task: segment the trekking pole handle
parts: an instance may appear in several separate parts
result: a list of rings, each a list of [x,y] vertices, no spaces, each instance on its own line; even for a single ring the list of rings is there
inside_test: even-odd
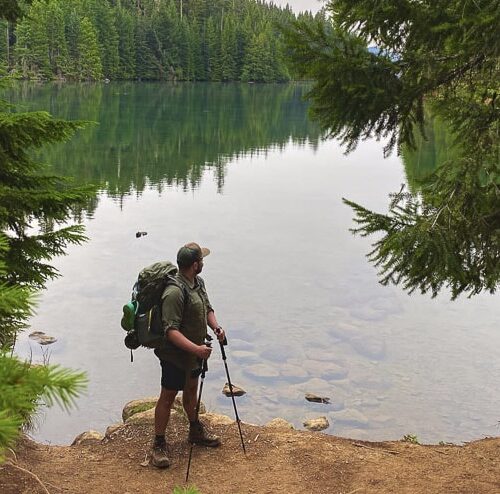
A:
[[[225,362],[226,358],[226,355],[224,347],[225,346],[228,344],[227,339],[228,338],[223,338],[225,339],[221,342],[219,341],[220,348],[221,350],[222,358]]]

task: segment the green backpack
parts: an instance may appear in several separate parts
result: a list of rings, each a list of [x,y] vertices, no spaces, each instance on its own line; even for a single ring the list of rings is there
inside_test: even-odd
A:
[[[184,291],[184,300],[188,300],[187,288],[175,278],[178,268],[169,261],[155,263],[146,267],[140,271],[137,281],[133,286],[131,300],[123,306],[123,313],[120,326],[127,332],[124,343],[131,351],[141,346],[148,348],[158,348],[163,344],[165,337],[162,325],[161,304],[161,297],[168,285],[174,284]],[[133,360],[132,351],[131,360]]]

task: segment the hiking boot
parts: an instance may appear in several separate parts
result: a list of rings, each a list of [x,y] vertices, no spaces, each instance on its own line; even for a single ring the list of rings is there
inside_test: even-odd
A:
[[[153,445],[151,454],[150,463],[154,466],[158,468],[165,468],[169,467],[170,463],[169,459],[167,455],[167,447],[166,443],[162,444],[157,444]]]
[[[190,424],[189,435],[189,442],[200,445],[211,447],[216,447],[220,446],[221,442],[219,437],[207,431],[202,423],[200,421]]]

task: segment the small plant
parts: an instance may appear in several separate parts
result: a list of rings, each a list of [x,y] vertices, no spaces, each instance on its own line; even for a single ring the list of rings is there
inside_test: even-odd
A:
[[[172,494],[201,494],[199,490],[196,487],[192,486],[184,487],[176,486],[174,489]]]
[[[420,443],[417,436],[413,434],[408,434],[404,435],[402,440],[405,442],[411,443],[414,444],[420,444]]]

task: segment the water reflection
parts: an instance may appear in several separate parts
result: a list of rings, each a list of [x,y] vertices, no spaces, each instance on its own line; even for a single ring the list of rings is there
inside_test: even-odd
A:
[[[57,173],[74,177],[81,182],[100,183],[111,197],[120,198],[135,193],[142,193],[146,187],[155,187],[159,192],[172,184],[189,190],[199,186],[206,168],[212,168],[219,192],[223,188],[226,163],[241,156],[265,153],[272,149],[282,149],[290,142],[317,147],[320,133],[318,127],[308,120],[307,105],[302,98],[308,86],[302,85],[189,84],[147,84],[123,83],[106,85],[19,85],[11,93],[11,101],[28,101],[25,106],[29,109],[45,109],[57,117],[95,121],[99,124],[82,131],[68,143],[44,150],[41,159],[51,164]]]
[[[445,296],[434,300],[415,294],[410,297],[393,287],[379,286],[375,272],[364,260],[372,240],[353,238],[348,230],[352,225],[352,211],[341,203],[346,196],[377,210],[385,208],[387,195],[405,181],[398,157],[383,160],[381,143],[364,143],[347,158],[335,141],[318,142],[320,132],[308,122],[300,86],[258,86],[126,84],[102,86],[49,86],[17,89],[19,96],[35,99],[26,106],[46,109],[62,117],[101,120],[100,126],[83,132],[64,149],[52,148],[46,161],[55,161],[57,170],[83,181],[102,181],[103,189],[93,220],[86,223],[90,241],[83,247],[72,247],[54,263],[64,276],[48,285],[31,325],[58,338],[52,349],[52,362],[89,372],[90,387],[70,416],[51,408],[37,435],[38,439],[68,443],[84,429],[103,429],[120,418],[121,407],[126,401],[158,393],[159,367],[154,355],[145,350],[138,351],[132,365],[119,326],[121,307],[140,268],[158,259],[172,259],[179,245],[194,238],[213,249],[204,271],[211,299],[230,338],[228,357],[233,382],[248,390],[237,406],[244,421],[262,423],[280,415],[301,429],[303,419],[325,414],[332,425],[327,432],[362,439],[396,439],[413,432],[423,441],[462,441],[497,432],[500,368],[497,300],[484,296],[452,303]],[[226,373],[215,348],[204,393],[208,409],[232,415],[232,404],[221,392]],[[303,398],[306,391],[330,397],[331,405],[309,403]],[[21,353],[40,358],[28,339],[21,335],[18,348]],[[424,162],[422,157],[406,161],[406,174],[413,173]],[[123,209],[106,197],[108,193],[123,200]],[[137,240],[137,229],[150,232]],[[435,143],[434,157],[442,155]]]
[[[402,150],[402,157],[408,185],[411,192],[415,194],[438,167],[448,161],[458,160],[461,156],[461,150],[449,128],[442,120],[427,113],[426,118],[425,134],[423,137],[420,131],[415,131],[415,140],[416,148],[414,149],[404,146]]]

